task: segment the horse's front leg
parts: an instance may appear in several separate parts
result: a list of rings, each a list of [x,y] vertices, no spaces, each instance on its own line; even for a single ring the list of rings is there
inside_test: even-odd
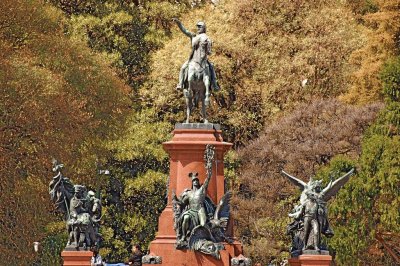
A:
[[[210,79],[209,75],[205,75],[203,78],[203,80],[205,88],[205,105],[208,106],[210,102]]]
[[[202,107],[202,115],[203,121],[204,123],[208,123],[207,117],[206,114],[206,106],[203,98]]]
[[[206,111],[206,106],[208,106],[210,102],[210,81],[209,76],[205,75],[203,79],[204,84],[205,88],[205,97],[203,97],[202,102],[202,114],[204,123],[208,123]]]
[[[189,89],[185,89],[183,90],[186,104],[186,123],[189,123],[190,119],[190,116],[192,108],[192,101],[190,85],[189,84]]]

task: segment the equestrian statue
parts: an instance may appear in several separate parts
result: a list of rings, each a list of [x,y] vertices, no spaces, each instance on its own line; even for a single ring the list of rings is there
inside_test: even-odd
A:
[[[217,91],[219,89],[213,64],[208,61],[208,57],[211,53],[212,41],[206,34],[206,26],[204,22],[200,21],[196,24],[198,34],[188,31],[178,19],[174,18],[173,20],[182,32],[191,39],[191,44],[192,50],[189,59],[185,62],[181,68],[179,76],[179,82],[177,86],[177,90],[182,90],[185,97],[187,110],[186,123],[189,123],[193,107],[198,107],[200,100],[202,104],[201,115],[204,123],[208,123],[206,112],[206,106],[209,106],[210,100],[211,88]]]

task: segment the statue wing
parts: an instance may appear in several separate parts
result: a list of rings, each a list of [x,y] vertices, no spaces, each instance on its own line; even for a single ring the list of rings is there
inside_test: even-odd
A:
[[[212,200],[212,199],[207,196],[205,197],[205,201],[204,203],[206,211],[207,217],[212,217],[212,216],[215,212],[216,207]]]
[[[220,225],[223,229],[225,231],[228,225],[228,223],[230,215],[230,201],[232,196],[232,192],[229,191],[223,196],[219,202],[218,206],[216,208],[214,215],[214,219],[220,221]]]
[[[326,188],[325,187],[321,194],[323,195],[323,200],[326,202],[332,197],[336,195],[342,186],[343,186],[349,181],[350,177],[354,172],[354,168],[347,173],[341,177],[332,182],[332,180]]]
[[[188,241],[188,245],[191,250],[199,250],[199,246],[201,246],[201,242],[205,240],[215,242],[215,240],[212,235],[209,229],[203,226],[201,226],[199,225],[193,229]]]
[[[289,174],[282,170],[281,173],[283,176],[288,178],[290,182],[297,186],[303,191],[305,188],[307,184],[303,181]]]

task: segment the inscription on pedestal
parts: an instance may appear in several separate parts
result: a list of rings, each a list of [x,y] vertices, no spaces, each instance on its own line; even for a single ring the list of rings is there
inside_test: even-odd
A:
[[[195,129],[216,130],[220,130],[220,128],[221,128],[219,124],[207,123],[179,123],[175,124],[175,129]]]

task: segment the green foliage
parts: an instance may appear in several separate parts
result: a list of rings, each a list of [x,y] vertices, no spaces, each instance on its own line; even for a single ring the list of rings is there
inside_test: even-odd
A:
[[[165,205],[166,183],[166,178],[168,170],[168,158],[166,153],[162,148],[162,143],[170,139],[171,125],[164,122],[151,122],[156,120],[155,115],[150,109],[144,109],[140,111],[135,110],[129,114],[120,137],[107,143],[107,147],[114,155],[108,160],[107,168],[111,170],[113,175],[103,181],[104,195],[104,224],[102,228],[105,240],[101,252],[107,261],[126,261],[129,255],[131,244],[139,243],[145,249],[154,237],[157,227],[158,217]]]
[[[170,124],[165,122],[152,122],[157,119],[150,109],[145,109],[144,111],[132,112],[127,121],[127,123],[124,131],[122,137],[114,141],[109,143],[108,148],[114,151],[114,159],[121,161],[126,161],[133,160],[140,161],[144,163],[154,161],[158,162],[165,167],[167,159],[167,154],[163,149],[161,143],[170,140],[172,128]]]
[[[107,261],[126,261],[130,253],[130,249],[133,244],[138,243],[146,250],[148,243],[154,239],[158,221],[158,216],[165,207],[166,185],[166,174],[152,170],[148,170],[143,173],[139,173],[135,176],[130,171],[122,172],[122,167],[112,168],[113,175],[108,181],[105,188],[104,201],[105,206],[104,210],[104,223],[101,229],[104,238],[104,242],[101,251]]]
[[[353,1],[348,1],[352,9],[356,14],[365,15],[369,13],[374,13],[379,11],[379,5],[373,0],[351,0]]]
[[[229,151],[228,151],[224,158],[224,177],[226,181],[227,186],[228,186],[227,190],[235,190],[236,186],[239,184],[238,179],[238,171],[240,167],[241,164],[237,153],[235,150],[231,150]]]
[[[170,33],[171,26],[173,17],[177,17],[191,6],[189,1],[128,1],[106,0],[77,1],[73,0],[48,0],[55,5],[61,8],[68,16],[66,31],[71,37],[83,40],[94,50],[101,53],[115,68],[121,77],[136,91],[145,80],[149,70],[149,53],[162,46],[163,42]]]
[[[68,30],[72,38],[82,39],[86,41],[90,47],[96,51],[101,52],[118,71],[120,77],[127,81],[128,84],[136,88],[143,80],[147,71],[149,45],[143,40],[146,33],[146,28],[140,20],[138,10],[127,6],[121,5],[119,1],[111,1],[107,3],[101,3],[96,6],[96,11],[89,14],[83,13],[71,16]]]
[[[154,239],[155,235],[155,230],[157,227],[159,215],[165,206],[166,192],[166,183],[167,179],[165,174],[149,170],[143,175],[137,177],[136,179],[126,182],[124,199],[127,202],[126,207],[128,211],[132,216],[128,217],[128,221],[125,231],[130,232],[135,232],[135,238],[132,238],[132,244],[137,243],[142,243],[143,246]]]
[[[383,68],[381,73],[381,77],[383,84],[383,88],[385,96],[389,97],[390,101],[399,101],[400,99],[400,56],[393,58],[386,63]]]
[[[66,244],[68,236],[65,230],[65,225],[66,224],[62,223],[62,229],[57,232],[48,232],[44,239],[41,243],[41,251],[39,265],[47,266],[60,265],[62,264],[62,259],[60,255]]]
[[[336,234],[330,243],[331,247],[336,251],[337,259],[342,265],[355,264],[363,264],[373,261],[377,264],[381,265],[384,254],[378,251],[378,256],[370,255],[369,251],[377,248],[376,234],[386,232],[399,233],[398,225],[400,221],[400,194],[398,190],[400,170],[398,162],[400,145],[400,141],[399,136],[393,137],[389,137],[378,134],[374,134],[364,139],[362,147],[363,151],[360,161],[361,168],[359,174],[353,177],[336,199],[331,205],[331,215]]]
[[[379,249],[377,238],[380,234],[387,233],[398,234],[400,221],[400,193],[399,189],[400,179],[400,126],[399,119],[400,107],[396,93],[396,79],[399,73],[395,60],[386,64],[382,74],[385,94],[387,95],[387,106],[380,114],[376,121],[366,133],[362,143],[362,152],[359,162],[359,173],[352,178],[331,206],[331,212],[336,230],[336,235],[330,243],[337,255],[338,262],[343,265],[354,264],[363,265],[367,263],[378,265],[391,265],[390,257]],[[332,161],[331,166],[333,170],[336,166]]]
[[[343,155],[337,155],[330,160],[329,165],[324,167],[320,168],[316,174],[316,179],[322,179],[325,185],[329,183],[331,177],[334,180],[338,178],[351,170],[351,169],[356,167],[355,165],[355,161]]]

